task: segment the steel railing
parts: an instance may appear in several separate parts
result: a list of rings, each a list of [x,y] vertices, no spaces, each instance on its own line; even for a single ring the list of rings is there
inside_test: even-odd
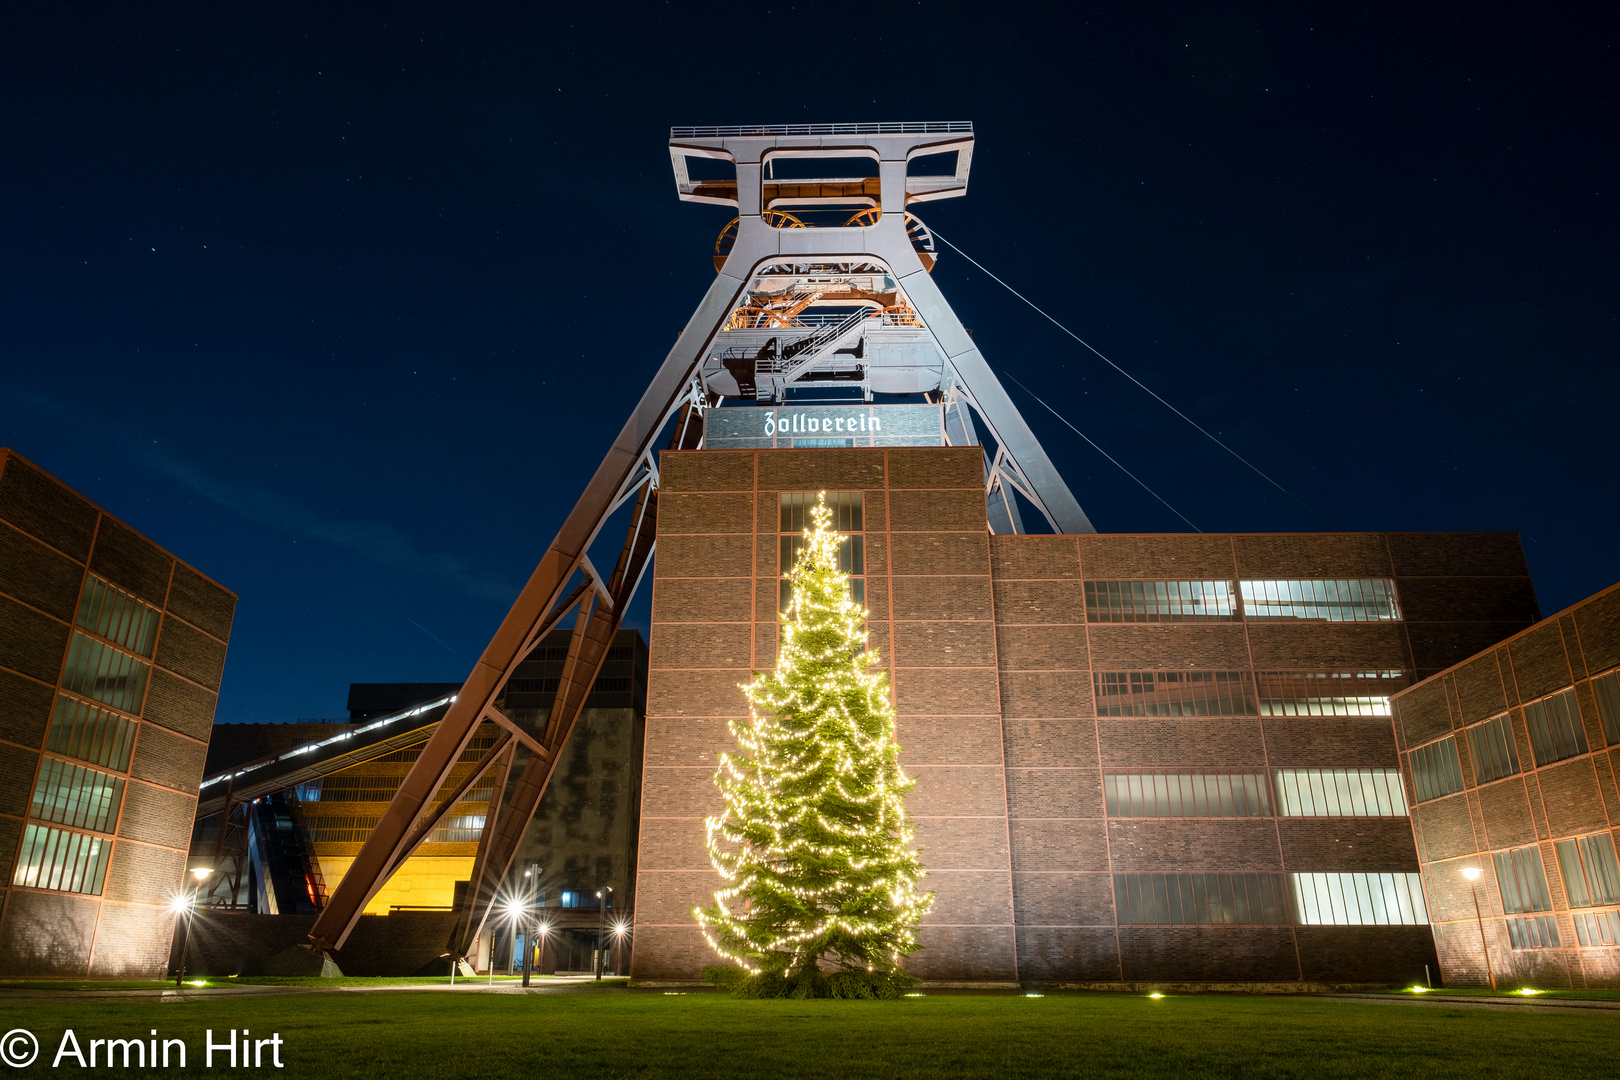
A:
[[[938,133],[972,133],[973,127],[971,121],[938,121],[934,122],[879,122],[857,123],[691,126],[676,126],[671,128],[671,138],[703,138],[757,136],[809,136],[832,135]]]

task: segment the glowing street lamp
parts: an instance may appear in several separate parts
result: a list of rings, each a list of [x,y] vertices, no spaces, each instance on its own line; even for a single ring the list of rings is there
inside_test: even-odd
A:
[[[182,932],[181,947],[176,977],[176,987],[183,985],[191,929],[203,883],[213,871],[211,860],[198,858],[191,861],[188,870],[196,883],[188,894],[183,890],[171,903],[171,908],[182,920]]]
[[[1478,926],[1491,989],[1495,991],[1497,987],[1490,959],[1486,936],[1484,932],[1478,893],[1477,883],[1483,872],[1480,867],[1464,867],[1459,871],[1471,884],[1476,912],[1476,922]]]

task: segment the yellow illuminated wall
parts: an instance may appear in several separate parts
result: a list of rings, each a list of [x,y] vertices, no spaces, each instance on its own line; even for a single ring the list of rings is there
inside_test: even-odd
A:
[[[455,882],[470,880],[475,859],[471,856],[412,856],[370,901],[365,909],[366,914],[388,915],[392,906],[421,908],[436,907],[448,910],[453,906]],[[321,855],[319,860],[329,896],[354,861],[354,856],[337,857]]]

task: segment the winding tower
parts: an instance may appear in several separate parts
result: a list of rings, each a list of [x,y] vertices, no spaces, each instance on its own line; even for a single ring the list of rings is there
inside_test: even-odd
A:
[[[1033,512],[1056,534],[1093,533],[1093,527],[930,275],[940,254],[914,206],[966,194],[974,146],[973,127],[967,121],[673,128],[669,148],[679,199],[736,210],[714,245],[715,279],[357,857],[323,908],[309,936],[318,951],[340,949],[371,898],[482,776],[496,775],[491,802],[454,945],[465,955],[478,935],[617,629],[656,549],[659,498],[659,449],[913,445],[982,447],[986,522],[993,535],[1024,533],[1024,517]],[[509,707],[505,688],[515,668],[571,616],[572,629],[557,695],[548,710]],[[457,762],[480,734],[488,746],[475,769],[429,811]],[[608,530],[623,538],[615,555],[601,537]]]

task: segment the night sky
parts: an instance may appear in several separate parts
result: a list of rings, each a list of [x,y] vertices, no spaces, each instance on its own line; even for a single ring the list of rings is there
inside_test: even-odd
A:
[[[929,2],[828,8],[770,4],[381,5],[364,15],[326,4],[7,5],[1,19],[0,440],[241,595],[218,717],[231,722],[342,716],[348,682],[463,679],[712,278],[712,240],[730,213],[676,201],[666,148],[670,124],[968,119],[978,132],[969,196],[918,207],[921,218],[1253,462],[1311,508],[1282,495],[947,249],[934,275],[993,366],[1015,375],[1205,531],[1513,530],[1522,532],[1544,614],[1617,581],[1615,24],[1612,5],[1377,5],[1002,6]],[[1184,532],[1187,526],[1010,383],[1009,390],[1099,530]]]

